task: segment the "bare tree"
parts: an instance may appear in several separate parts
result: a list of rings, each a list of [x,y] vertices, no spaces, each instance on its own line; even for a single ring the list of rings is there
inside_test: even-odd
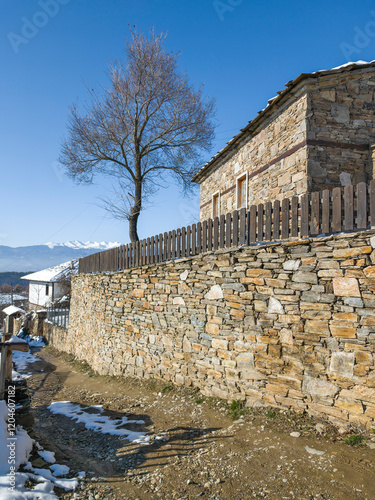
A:
[[[199,170],[202,160],[201,153],[210,149],[214,133],[214,101],[204,98],[202,86],[196,91],[189,83],[186,75],[179,71],[177,65],[178,54],[168,53],[164,48],[165,34],[157,36],[152,30],[149,36],[132,32],[125,49],[126,62],[124,67],[116,63],[109,68],[110,88],[104,88],[101,95],[90,89],[91,102],[85,106],[83,114],[79,112],[77,105],[72,105],[68,126],[69,137],[63,144],[60,161],[65,167],[69,176],[78,182],[92,183],[95,173],[115,176],[117,187],[114,198],[105,200],[106,207],[114,217],[129,220],[129,235],[132,242],[138,241],[137,222],[145,201],[170,179],[169,173],[180,182],[185,191],[190,189],[192,176]]]

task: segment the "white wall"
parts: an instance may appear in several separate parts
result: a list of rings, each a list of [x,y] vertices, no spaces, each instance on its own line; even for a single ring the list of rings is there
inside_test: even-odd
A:
[[[37,282],[30,282],[29,287],[29,303],[44,307],[50,306],[53,298],[53,283]],[[46,293],[46,287],[48,284],[48,296]]]

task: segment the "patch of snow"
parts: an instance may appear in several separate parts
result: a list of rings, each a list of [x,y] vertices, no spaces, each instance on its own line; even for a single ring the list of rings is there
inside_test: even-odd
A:
[[[12,359],[16,366],[16,370],[17,372],[22,374],[23,376],[23,372],[26,372],[28,364],[34,363],[41,360],[37,357],[29,352],[13,351],[12,355]]]
[[[87,429],[106,434],[122,436],[131,442],[146,444],[149,440],[144,432],[136,432],[122,427],[127,424],[144,424],[144,420],[130,420],[125,416],[119,419],[112,419],[109,417],[102,415],[103,409],[101,406],[92,406],[86,407],[66,401],[60,401],[58,402],[53,402],[48,408],[52,413],[57,414],[64,415],[74,420],[78,423],[83,423]],[[91,411],[95,409],[95,414]]]
[[[43,459],[46,462],[53,464],[56,462],[55,455],[55,454],[56,453],[44,450],[42,451],[38,451],[38,453]],[[69,472],[69,471],[70,470],[66,471]]]
[[[63,476],[69,473],[70,469],[69,467],[65,465],[55,464],[53,465],[51,465],[50,468],[53,472],[54,477]]]
[[[87,241],[85,242],[81,241],[76,240],[72,241],[68,241],[64,243],[58,243],[50,242],[45,245],[52,249],[55,247],[67,247],[73,249],[90,249],[105,250],[117,247],[121,245],[121,243],[115,242],[93,242]]]
[[[6,305],[11,303],[13,298],[14,302],[28,301],[27,297],[17,294],[13,294],[13,297],[12,296],[11,294],[5,293],[0,293],[0,305]]]
[[[7,315],[11,315],[20,312],[20,313],[24,313],[26,312],[22,309],[13,305],[7,307],[1,311]]]
[[[42,282],[54,282],[63,279],[68,278],[72,274],[78,274],[78,259],[62,263],[58,265],[20,277],[24,280]]]
[[[4,343],[8,344],[17,343],[23,343],[27,344],[26,340],[23,339],[17,336],[13,335],[12,335],[9,340],[8,340]]]

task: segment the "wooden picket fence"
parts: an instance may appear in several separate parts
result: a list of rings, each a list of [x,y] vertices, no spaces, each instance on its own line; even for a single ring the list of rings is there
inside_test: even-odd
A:
[[[251,206],[248,212],[245,208],[221,216],[147,238],[135,243],[128,244],[79,259],[79,273],[110,272],[191,256],[210,251],[264,242],[303,238],[323,234],[327,235],[343,232],[349,232],[375,228],[375,179],[367,183],[361,182],[355,186],[350,185],[343,188],[337,187],[332,190],[325,190],[288,198],[281,201],[268,202]]]

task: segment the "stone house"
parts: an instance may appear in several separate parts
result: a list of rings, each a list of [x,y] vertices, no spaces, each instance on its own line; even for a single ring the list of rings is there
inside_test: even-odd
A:
[[[324,70],[313,73],[304,73],[286,84],[286,88],[268,102],[267,106],[194,176],[193,181],[200,184],[200,216],[202,220],[256,204],[338,186],[342,186],[372,179],[374,166],[373,144],[375,140],[375,61],[368,63],[360,61],[329,70]]]

